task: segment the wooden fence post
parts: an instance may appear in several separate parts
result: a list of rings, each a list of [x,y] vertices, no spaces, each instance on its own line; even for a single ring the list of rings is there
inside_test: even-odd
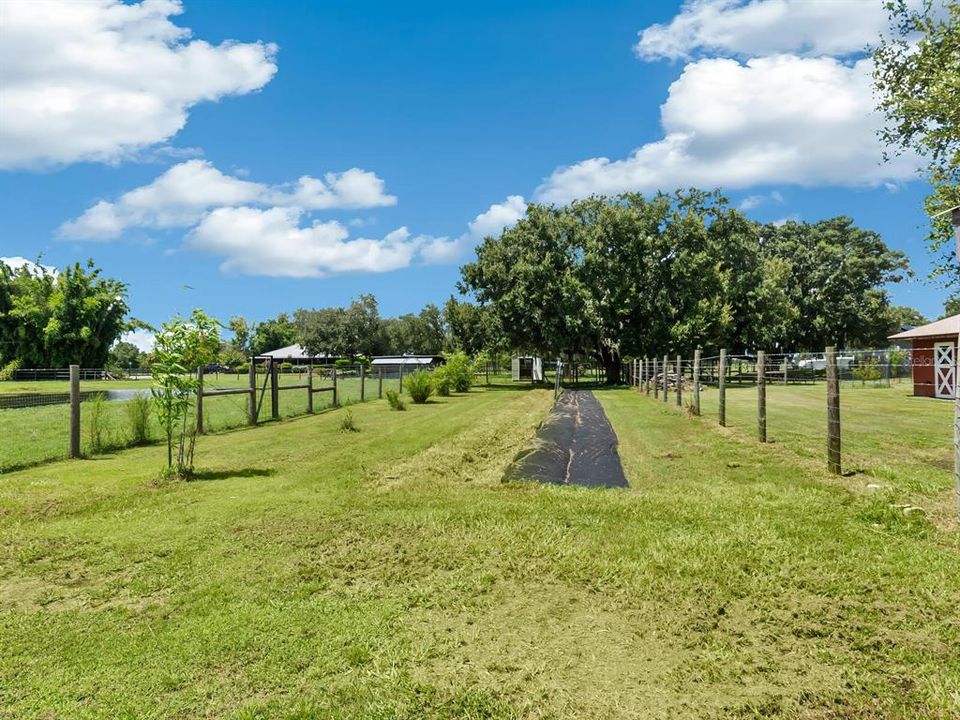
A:
[[[655,356],[653,359],[653,392],[655,400],[659,399],[659,381],[657,377],[658,371],[658,360]]]
[[[668,380],[669,358],[667,355],[663,355],[662,372],[663,381],[662,385],[663,395],[662,399],[664,403],[668,402],[668,398],[669,394],[668,389]]]
[[[360,380],[361,386],[360,388],[361,402],[365,402],[365,367],[361,362],[360,369]]]
[[[204,432],[203,409],[204,375],[204,370],[202,366],[199,366],[196,371],[197,379],[196,404],[196,428],[197,434],[202,435]]]
[[[337,368],[335,364],[332,369],[332,403],[335,408],[339,405],[337,374]]]
[[[697,416],[701,415],[700,400],[700,392],[699,383],[701,359],[701,348],[695,348],[693,364],[693,413]]]
[[[721,349],[720,353],[718,375],[718,418],[720,426],[726,426],[725,399],[727,361],[725,349]]]
[[[270,359],[271,402],[271,417],[275,420],[279,419],[279,366],[275,359]]]
[[[378,399],[382,399],[383,395],[383,370],[381,366],[378,370]]]
[[[307,392],[307,413],[311,415],[314,411],[313,390],[313,383],[312,360],[308,367]]]
[[[953,372],[955,392],[954,415],[954,469],[957,497],[957,515],[960,520],[960,364],[957,357],[957,351],[955,351]],[[951,220],[954,227],[955,237],[955,256],[960,258],[960,205],[951,209]]]
[[[682,407],[682,358],[680,354],[677,354],[676,359],[676,403],[678,407]]]
[[[828,456],[828,467],[830,472],[834,474],[841,474],[841,437],[839,384],[836,351],[834,346],[826,347],[827,408]]]
[[[72,458],[77,458],[81,456],[80,447],[80,378],[79,365],[70,365],[69,369],[70,387],[70,415],[69,456]]]
[[[954,470],[957,498],[957,512],[958,520],[960,520],[960,365],[955,351],[954,364],[954,378],[955,392],[954,415]],[[960,211],[954,211],[954,216],[957,229],[958,241],[958,245],[960,245]]]
[[[786,386],[788,383],[788,358],[784,353],[783,360],[783,384]]]
[[[251,357],[248,373],[249,386],[248,407],[248,423],[251,425],[257,425],[257,403],[256,392],[257,384],[255,359]]]
[[[403,360],[401,357],[399,376],[399,393],[402,394],[403,390],[404,366]]]
[[[766,426],[766,388],[765,369],[766,359],[764,351],[758,351],[757,356],[757,365],[756,370],[757,374],[758,408],[758,437],[760,442],[764,443],[767,441]]]

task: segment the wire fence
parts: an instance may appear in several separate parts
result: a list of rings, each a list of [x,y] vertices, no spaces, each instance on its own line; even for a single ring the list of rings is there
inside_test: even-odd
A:
[[[5,382],[0,390],[0,473],[73,455],[88,456],[132,446],[163,441],[165,435],[156,418],[150,379],[141,377],[119,380],[102,371],[77,371],[75,408],[71,401],[70,369],[27,373],[22,379]],[[256,364],[252,373],[202,372],[202,392],[193,398],[192,415],[204,433],[217,432],[273,420],[280,420],[383,397],[387,389],[401,390],[401,373],[371,373],[367,366],[295,366],[291,368]],[[71,437],[76,433],[76,453],[72,452]]]
[[[656,401],[714,420],[731,432],[782,445],[815,462],[824,462],[833,473],[862,473],[873,477],[870,486],[877,489],[892,485],[918,495],[933,495],[956,484],[960,511],[960,486],[955,471],[960,453],[955,427],[958,369],[956,345],[950,342],[912,349],[857,350],[799,354],[754,354],[681,357],[670,355],[633,359],[625,367],[627,381],[634,389]]]
[[[0,383],[0,473],[73,456],[90,456],[127,447],[164,441],[164,433],[156,417],[149,370],[126,371],[122,377],[100,369],[76,369],[76,414],[72,406],[70,369],[25,369],[19,380]],[[381,398],[390,390],[402,393],[405,379],[418,368],[394,366],[376,369],[362,364],[317,365],[257,362],[246,372],[226,372],[216,369],[198,371],[202,381],[202,391],[192,397],[192,419],[203,433],[214,433],[275,420],[281,420]],[[490,363],[474,367],[474,385],[510,383],[509,369]],[[76,433],[76,448],[72,452],[71,437]]]

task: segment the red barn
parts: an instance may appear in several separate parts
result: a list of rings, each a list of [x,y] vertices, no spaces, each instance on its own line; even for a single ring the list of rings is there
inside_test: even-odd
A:
[[[914,395],[941,398],[955,398],[957,389],[958,332],[960,334],[960,315],[955,315],[890,336],[890,340],[901,342],[910,342],[912,346],[912,363],[914,390]]]

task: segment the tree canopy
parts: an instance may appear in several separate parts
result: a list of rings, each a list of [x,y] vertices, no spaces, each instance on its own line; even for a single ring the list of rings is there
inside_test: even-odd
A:
[[[138,324],[128,319],[127,286],[120,281],[103,277],[101,271],[90,260],[84,265],[77,263],[56,273],[41,266],[23,266],[15,270],[0,261],[0,365],[17,359],[23,367],[63,367],[73,364],[89,367],[103,367],[107,363],[110,349],[122,334]]]
[[[298,331],[296,325],[291,321],[286,313],[281,313],[277,318],[264,321],[256,325],[252,333],[248,349],[252,355],[257,355],[291,345],[298,342]],[[231,328],[236,332],[235,322],[231,321]]]
[[[955,291],[960,291],[960,270],[951,240],[953,235],[950,214],[939,214],[960,204],[960,0],[924,1],[918,3],[896,0],[888,3],[891,32],[874,50],[874,79],[879,98],[877,107],[885,114],[886,124],[879,134],[894,154],[914,150],[925,163],[924,171],[933,188],[926,201],[927,212],[934,217],[929,238],[930,248],[938,257],[935,273],[942,275]]]
[[[611,198],[594,197],[563,207],[530,205],[524,218],[496,238],[487,237],[477,250],[477,259],[462,268],[461,290],[475,295],[512,348],[567,357],[587,352],[603,362],[609,383],[618,381],[622,356],[691,351],[694,347],[779,350],[820,349],[827,344],[877,344],[883,342],[889,325],[888,300],[883,284],[900,280],[907,267],[906,257],[888,248],[876,234],[856,227],[848,217],[811,224],[760,225],[746,218],[718,193],[692,190],[649,198],[633,193]]]
[[[348,307],[330,307],[312,310],[300,309],[294,315],[294,322],[299,340],[309,352],[342,357],[369,356],[381,353],[385,345],[384,330],[376,298],[368,293],[356,298]]]
[[[385,344],[384,350],[389,353],[400,354],[438,354],[444,349],[446,338],[444,318],[442,311],[435,305],[429,304],[418,314],[408,313],[397,317],[384,320]]]

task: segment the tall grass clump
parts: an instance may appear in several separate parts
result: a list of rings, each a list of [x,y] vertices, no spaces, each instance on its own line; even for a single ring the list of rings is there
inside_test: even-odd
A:
[[[406,406],[398,391],[391,389],[386,389],[385,394],[388,402],[390,406],[391,410],[400,411],[406,410]]]
[[[410,375],[407,379],[407,390],[412,400],[416,404],[425,404],[434,390],[433,383],[430,373],[420,370]]]
[[[344,415],[341,419],[339,427],[340,432],[358,432],[361,431],[355,421],[351,410],[347,409]]]
[[[146,443],[149,437],[149,424],[152,407],[151,399],[144,395],[137,395],[125,404],[125,408],[130,444],[139,445]]]
[[[96,454],[102,452],[106,445],[106,423],[105,402],[102,394],[97,393],[93,400],[89,402],[89,407],[87,411],[88,423],[87,427],[88,433],[89,447],[91,454]]]

